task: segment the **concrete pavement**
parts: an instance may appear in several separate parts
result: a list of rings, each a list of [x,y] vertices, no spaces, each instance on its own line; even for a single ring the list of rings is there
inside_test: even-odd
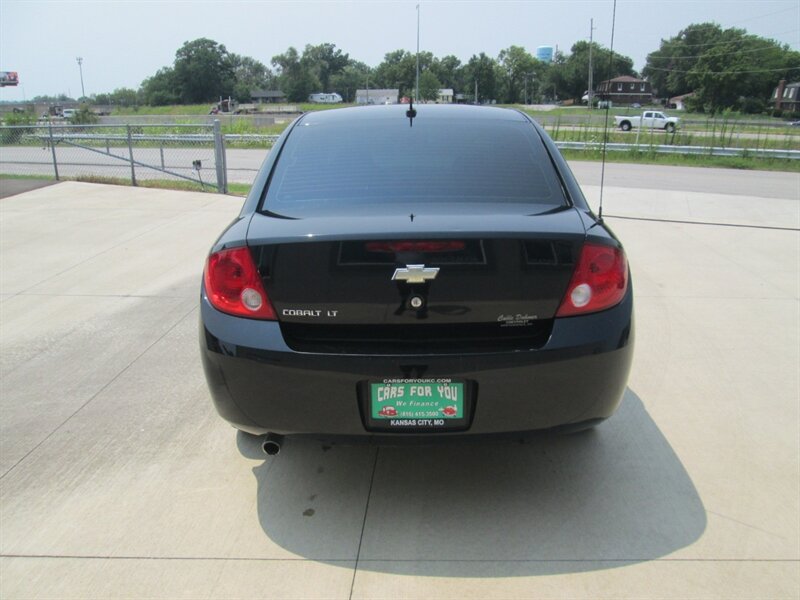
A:
[[[652,188],[605,188],[605,214],[670,221],[608,219],[628,251],[636,294],[637,350],[629,387],[619,412],[595,431],[572,437],[543,436],[527,442],[412,448],[334,447],[290,439],[279,456],[264,458],[255,439],[232,431],[214,412],[204,382],[197,349],[198,285],[205,253],[219,231],[238,213],[240,198],[67,182],[5,199],[0,206],[0,597],[6,598],[764,598],[800,598],[800,289],[800,194],[791,193],[793,181],[759,174],[771,190],[790,190],[777,198]],[[703,170],[703,185],[725,191],[727,171]],[[587,181],[583,188],[595,206],[599,189]],[[673,220],[753,226],[700,225]]]

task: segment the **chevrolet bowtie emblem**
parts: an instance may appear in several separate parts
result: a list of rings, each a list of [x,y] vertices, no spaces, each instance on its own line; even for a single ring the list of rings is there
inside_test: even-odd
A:
[[[423,265],[406,265],[406,268],[397,268],[392,276],[392,280],[403,281],[409,284],[420,284],[435,279],[439,271],[439,268],[427,268]]]

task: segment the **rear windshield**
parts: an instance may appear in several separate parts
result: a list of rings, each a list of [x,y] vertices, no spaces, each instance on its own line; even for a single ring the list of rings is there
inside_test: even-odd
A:
[[[363,206],[420,203],[445,203],[524,204],[562,206],[565,200],[552,164],[535,129],[527,122],[519,120],[466,119],[458,118],[424,120],[421,116],[414,119],[413,127],[400,110],[397,120],[380,119],[315,121],[313,115],[300,122],[290,134],[275,167],[265,202],[265,208],[274,213],[299,216]]]

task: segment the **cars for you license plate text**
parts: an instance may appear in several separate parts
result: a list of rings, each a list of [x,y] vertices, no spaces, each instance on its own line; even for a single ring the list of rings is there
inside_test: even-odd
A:
[[[402,379],[387,379],[380,383],[370,383],[371,411],[372,419],[390,420],[392,426],[433,427],[444,424],[445,420],[464,418],[464,384],[447,379],[428,379],[424,380]]]

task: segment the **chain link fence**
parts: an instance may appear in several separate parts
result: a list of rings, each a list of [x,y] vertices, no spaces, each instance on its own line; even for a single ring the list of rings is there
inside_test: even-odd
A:
[[[278,136],[258,133],[222,133],[219,119],[212,124],[73,125],[52,123],[8,126],[0,126],[0,176],[48,178],[214,191],[227,194],[229,178],[236,191],[252,183],[264,159]],[[702,136],[677,143],[674,133],[668,143],[651,131],[641,134],[645,143],[639,144],[639,135],[609,140],[608,151],[616,151],[717,156],[743,156],[787,160],[800,160],[799,137],[786,135],[777,140],[775,135],[759,138],[759,134],[745,133],[756,140],[745,139],[739,148],[723,136],[712,137]],[[596,154],[602,151],[601,136],[593,129],[577,130],[556,128],[548,131],[560,148]]]
[[[0,127],[0,174],[134,185],[156,185],[160,182],[181,182],[180,186],[189,189],[206,189],[227,193],[227,172],[225,142],[218,120],[212,125],[75,125],[57,124],[4,126]]]

